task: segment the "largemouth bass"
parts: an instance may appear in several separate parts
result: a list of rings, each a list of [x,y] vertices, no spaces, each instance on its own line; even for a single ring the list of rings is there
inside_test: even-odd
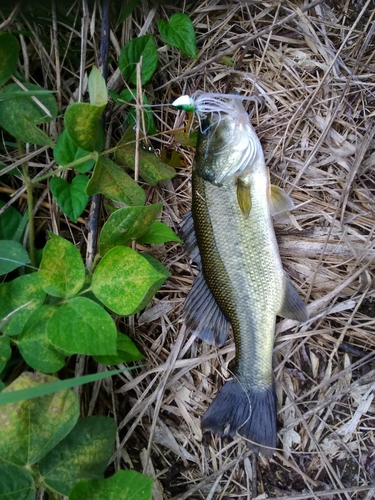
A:
[[[277,443],[277,419],[272,360],[276,315],[302,321],[307,320],[306,306],[283,271],[273,227],[272,215],[291,209],[294,204],[282,189],[271,186],[260,142],[240,100],[228,101],[227,112],[212,113],[202,123],[193,165],[192,184],[192,217],[187,213],[181,225],[181,233],[187,252],[201,269],[185,302],[185,320],[188,327],[197,336],[210,344],[220,346],[227,340],[230,323],[234,335],[236,351],[235,367],[232,378],[226,382],[202,418],[202,430],[215,432],[222,437],[238,434],[244,437],[253,449],[270,457]]]

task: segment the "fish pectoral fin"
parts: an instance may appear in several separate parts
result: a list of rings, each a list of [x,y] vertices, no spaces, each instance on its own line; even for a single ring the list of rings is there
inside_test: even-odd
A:
[[[293,201],[282,188],[271,184],[269,201],[270,207],[270,212],[272,216],[288,211],[292,210],[294,207],[294,203]]]
[[[242,212],[244,213],[245,217],[248,217],[251,209],[251,203],[250,186],[248,182],[243,179],[239,177],[237,180],[237,200]]]
[[[283,212],[282,212],[273,216],[273,219],[274,223],[288,225],[292,224],[292,220],[290,216],[290,213],[286,211],[285,211]]]
[[[187,296],[184,306],[184,318],[186,326],[192,333],[205,342],[211,345],[222,346],[227,340],[229,333],[229,323],[227,319],[220,309],[209,288],[202,272],[200,272],[195,280],[191,289]]]
[[[289,278],[285,274],[285,290],[283,302],[281,307],[279,311],[278,310],[278,315],[285,318],[296,320],[300,322],[304,322],[308,320],[308,316],[307,309],[305,304],[295,289]]]

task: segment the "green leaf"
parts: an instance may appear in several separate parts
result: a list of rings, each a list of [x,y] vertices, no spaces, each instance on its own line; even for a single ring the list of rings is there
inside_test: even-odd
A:
[[[15,465],[24,465],[36,463],[61,441],[72,429],[75,425],[79,416],[79,401],[72,390],[58,392],[58,393],[14,404],[5,405],[1,408],[2,422],[0,429],[0,459]],[[21,375],[4,390],[2,394],[10,393],[22,389],[30,389],[57,380],[56,378],[38,373],[25,372]]]
[[[101,416],[91,416],[79,420],[72,432],[41,460],[39,464],[39,470],[44,479],[45,484],[58,493],[65,495],[69,495],[70,491],[79,481],[87,479],[102,479],[108,462],[112,454],[115,441],[116,429],[116,424],[113,419]]]
[[[86,191],[87,195],[91,196],[97,193],[102,193],[107,197],[115,201],[121,202],[127,205],[143,205],[145,201],[145,192],[122,168],[108,158],[104,157],[100,157],[97,162],[92,176],[87,186]]]
[[[19,242],[11,240],[2,240],[0,246],[0,275],[6,274],[30,262],[30,259],[28,254],[24,247]]]
[[[0,339],[0,373],[3,371],[7,363],[11,357],[11,353],[12,353],[10,345],[10,341],[9,337],[5,336],[1,336]]]
[[[46,123],[54,119],[57,115],[57,106],[55,98],[51,94],[38,96],[38,100],[46,107],[50,115],[36,103],[27,94],[25,90],[25,97],[20,97],[16,99],[0,101],[0,125],[12,135],[16,138],[22,141],[34,144],[41,145],[53,146],[53,141],[40,129],[35,125],[39,123]],[[15,91],[19,91],[19,86],[15,84],[11,84],[3,88],[2,94]],[[41,88],[33,84],[25,83],[25,87],[30,90],[39,90]]]
[[[160,212],[162,208],[162,202],[154,205],[126,207],[118,210],[111,215],[103,226],[100,236],[99,244],[100,250],[100,255],[104,256],[106,252],[115,246],[122,245],[127,245],[131,243],[132,239],[136,239],[146,231]]]
[[[157,131],[151,107],[146,105],[149,103],[146,93],[143,93],[143,107],[140,109],[143,114],[145,125],[145,134],[153,135],[157,133]],[[119,96],[113,91],[109,91],[110,95],[119,106],[125,103],[130,103],[136,100],[136,89],[124,89]],[[132,107],[129,112],[125,123],[129,125],[134,125],[136,122],[136,111],[135,107]],[[143,121],[141,118],[141,128],[143,125]]]
[[[139,3],[139,0],[128,0],[128,2],[124,5],[122,7],[119,18],[118,23],[119,24],[123,23],[127,17],[131,14]]]
[[[225,65],[231,67],[235,67],[235,62],[230,57],[226,56],[222,56],[220,59],[220,62]]]
[[[170,275],[168,269],[159,261],[147,253],[141,254],[154,269],[156,271],[162,275],[164,275],[166,280]],[[140,304],[137,311],[139,311],[145,308],[150,300],[156,293],[160,287],[157,283],[152,287],[150,288],[149,293]]]
[[[79,483],[74,487],[69,496],[69,500],[152,500],[152,491],[153,479],[133,470],[119,470],[112,476],[106,479],[100,480],[83,481]]]
[[[82,149],[89,152],[96,151],[102,151],[104,147],[104,134],[102,125],[100,121],[100,117],[105,108],[105,105],[100,106],[96,106],[86,103],[76,103],[69,106],[66,111],[64,117],[64,122],[66,130],[70,137],[77,146]]]
[[[140,237],[136,238],[139,243],[148,244],[159,244],[172,241],[182,243],[180,239],[167,225],[159,221],[154,221],[152,224]]]
[[[193,58],[197,58],[196,43],[196,37],[194,27],[189,17],[183,13],[177,13],[172,15],[169,23],[161,19],[157,24],[160,33],[165,42],[179,49],[188,56]]]
[[[9,464],[1,463],[0,466],[0,475],[1,479],[0,484],[0,498],[4,500],[35,500],[34,480],[31,474],[24,468]]]
[[[157,133],[157,131],[155,123],[151,109],[149,106],[145,106],[140,110],[144,113],[144,122],[145,128],[144,135],[153,135]],[[129,112],[127,119],[125,120],[125,124],[130,125],[134,125],[136,122],[136,111],[133,107]],[[143,121],[140,119],[140,127],[143,128]]]
[[[40,307],[31,315],[26,324],[18,339],[18,347],[22,356],[28,365],[36,370],[46,373],[54,373],[61,369],[65,363],[65,359],[69,354],[53,345],[47,335],[47,326],[50,319],[56,311],[57,307],[45,305]]]
[[[92,290],[97,297],[102,301],[104,305],[119,315],[129,315],[139,311],[147,304],[166,279],[168,274],[164,274],[157,270],[141,255],[127,247],[122,246],[118,246],[111,249],[103,258],[95,269],[92,280]]]
[[[165,148],[161,149],[159,157],[162,162],[172,167],[181,167],[185,166],[186,163],[182,154],[177,152],[177,151],[170,148]]]
[[[11,176],[22,176],[20,169],[16,167],[11,169],[11,170],[6,170],[7,169],[8,169],[9,165],[1,164],[0,165],[0,176],[4,175],[2,172],[3,169],[4,171],[5,169],[7,174]],[[3,142],[5,146],[10,146],[14,149],[17,145],[18,144],[14,143],[7,141],[5,141]]]
[[[90,103],[95,106],[101,107],[102,106],[106,106],[108,101],[108,93],[105,80],[96,66],[93,66],[88,79],[88,88],[90,99]]]
[[[53,152],[54,158],[57,164],[64,166],[70,164],[75,161],[88,156],[91,153],[78,147],[72,140],[65,129],[60,135],[54,148]],[[95,163],[95,159],[88,159],[88,160],[74,167],[79,173],[84,173],[92,169]]]
[[[121,92],[117,97],[117,101],[116,101],[118,104],[129,103],[137,100],[137,89],[126,88],[121,91]],[[143,99],[145,96],[145,94],[143,94]]]
[[[125,371],[131,370],[128,368],[124,368],[122,369],[112,370],[107,372],[97,373],[69,379],[65,380],[58,380],[55,382],[47,383],[43,385],[32,388],[23,389],[8,393],[0,392],[0,406],[17,403],[21,401],[29,400],[72,388],[116,375]]]
[[[73,222],[77,222],[78,217],[82,214],[86,207],[89,199],[86,193],[86,189],[89,179],[83,175],[79,175],[74,177],[71,184],[59,177],[55,177],[50,180],[50,189],[59,207]]]
[[[134,361],[138,361],[144,359],[144,356],[140,352],[132,340],[127,336],[119,332],[117,334],[117,355],[113,356],[106,356],[98,355],[93,358],[98,362],[102,364],[109,365],[117,365],[121,363],[125,363]]]
[[[22,216],[14,207],[10,206],[0,215],[0,240],[13,240],[18,241],[18,229],[22,223]],[[0,209],[6,204],[0,200]]]
[[[10,336],[20,334],[29,317],[44,301],[46,294],[42,287],[42,282],[38,273],[34,273],[18,277],[10,282],[0,284],[0,330],[5,334]]]
[[[51,94],[52,94],[56,91],[40,90],[27,90],[25,93],[25,90],[17,90],[15,91],[9,91],[5,93],[4,93],[0,91],[0,101],[11,100],[21,98],[25,98],[25,96],[29,97],[33,96],[36,97],[45,96]]]
[[[198,135],[198,131],[195,131],[189,134],[184,131],[180,131],[182,132],[178,132],[174,135],[175,141],[183,146],[196,147],[197,143]]]
[[[146,105],[149,103],[146,94],[143,94],[143,106],[141,109],[141,113],[143,113],[143,119],[140,120],[140,126],[143,127],[143,121],[144,119],[145,129],[144,133],[146,134],[153,135],[157,133],[157,131],[151,107]],[[136,124],[136,109],[133,107],[129,112],[125,124],[132,125]],[[122,99],[125,92],[129,90],[125,89],[125,91],[121,92],[120,97]]]
[[[133,84],[137,85],[136,68],[142,56],[142,62],[141,83],[143,85],[149,81],[155,72],[158,62],[157,48],[154,39],[152,35],[144,35],[133,39],[123,47],[119,59],[119,68],[125,78]]]
[[[164,164],[155,154],[139,149],[139,174],[150,186],[156,186],[159,181],[172,179],[177,174],[174,168]],[[130,127],[126,132],[119,142],[115,154],[115,160],[118,164],[123,165],[132,170],[135,170],[135,136],[134,132]]]
[[[152,256],[146,253],[142,254],[142,255],[151,265],[154,269],[167,278],[171,275],[170,274],[166,267],[158,260]]]
[[[38,273],[41,278],[44,291],[52,296],[66,298],[75,296],[80,291],[84,284],[85,280],[85,270],[82,258],[79,252],[72,243],[57,235],[51,234],[51,240],[48,241],[44,249],[42,261]]]
[[[55,313],[51,318],[47,326],[47,330],[48,336],[53,345],[71,354],[79,353],[89,355],[115,355],[117,351],[116,346],[117,328],[111,316],[100,305],[85,297],[76,297],[63,304]]]
[[[0,68],[0,86],[3,86],[9,79],[16,69],[18,60],[19,52],[19,43],[16,37],[10,33],[0,33],[0,59],[1,63]]]

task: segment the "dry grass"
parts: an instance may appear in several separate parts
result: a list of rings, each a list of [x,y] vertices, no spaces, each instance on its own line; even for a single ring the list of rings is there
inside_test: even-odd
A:
[[[374,499],[375,451],[374,355],[375,339],[374,273],[375,173],[375,47],[374,36],[375,22],[374,1],[316,2],[307,10],[307,2],[287,1],[223,2],[208,0],[185,6],[197,30],[199,57],[195,62],[164,45],[158,50],[161,62],[152,86],[146,88],[154,102],[170,102],[180,94],[191,94],[196,88],[219,92],[235,89],[243,94],[263,96],[265,106],[255,112],[252,120],[262,143],[273,180],[287,190],[296,202],[292,226],[276,226],[282,260],[297,289],[308,305],[310,320],[301,326],[290,320],[279,321],[275,346],[275,370],[279,411],[279,450],[270,461],[253,457],[241,439],[224,442],[202,436],[199,421],[225,378],[235,351],[232,339],[219,350],[194,340],[180,321],[184,300],[196,273],[178,245],[161,245],[150,249],[170,269],[172,276],[143,314],[126,322],[147,359],[143,366],[114,380],[103,382],[99,391],[84,394],[83,405],[96,413],[113,414],[118,422],[118,443],[112,466],[116,468],[134,467],[156,477],[154,499],[300,499]],[[155,149],[166,145],[179,151],[186,163],[175,179],[156,189],[147,187],[149,202],[164,201],[163,220],[174,228],[190,205],[190,169],[194,150],[178,145],[170,131],[185,125],[187,116],[166,107],[157,112],[160,135],[151,141]],[[114,51],[136,35],[156,32],[156,19],[172,15],[178,8],[170,5],[153,9],[144,2],[120,27],[113,26],[111,37]],[[48,202],[41,207],[39,232],[48,227],[66,236],[67,224]],[[74,75],[71,82],[62,81],[60,97],[66,106],[79,84]],[[116,112],[110,124],[113,144],[120,138],[123,114]],[[112,89],[123,85],[113,66],[110,81]],[[68,225],[75,242],[85,227]],[[65,76],[71,70],[59,54]],[[221,57],[229,56],[235,65],[227,66]],[[52,159],[43,157],[47,166]]]

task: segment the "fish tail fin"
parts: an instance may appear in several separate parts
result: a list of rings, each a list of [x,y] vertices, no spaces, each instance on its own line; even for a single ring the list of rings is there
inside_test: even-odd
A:
[[[202,430],[209,431],[222,437],[233,436],[237,433],[247,440],[250,447],[268,457],[272,456],[277,440],[277,416],[275,391],[273,385],[261,387],[244,384],[233,378],[225,383],[213,402],[204,415],[201,422]]]

